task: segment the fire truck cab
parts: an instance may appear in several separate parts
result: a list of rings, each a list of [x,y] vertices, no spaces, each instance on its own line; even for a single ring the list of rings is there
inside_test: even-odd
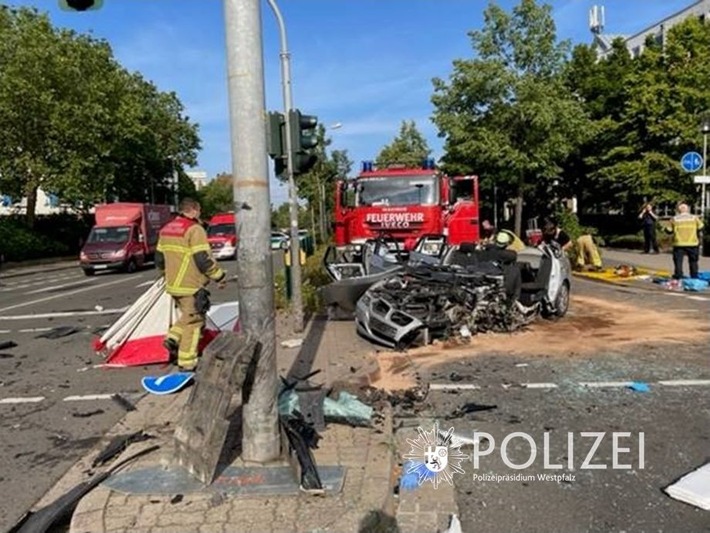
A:
[[[397,241],[403,250],[411,251],[421,236],[429,235],[445,235],[448,244],[458,244],[462,242],[476,242],[479,238],[479,201],[477,176],[448,177],[436,169],[433,160],[426,160],[420,169],[396,165],[385,168],[375,168],[372,162],[363,162],[362,171],[354,180],[341,181],[337,182],[334,215],[335,244],[339,247],[362,244],[368,240],[383,237]]]

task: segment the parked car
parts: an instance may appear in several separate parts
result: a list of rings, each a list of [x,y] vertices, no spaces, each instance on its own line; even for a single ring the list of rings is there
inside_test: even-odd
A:
[[[288,236],[284,233],[276,231],[271,231],[271,250],[277,250],[281,249],[286,250],[290,247],[290,240]]]

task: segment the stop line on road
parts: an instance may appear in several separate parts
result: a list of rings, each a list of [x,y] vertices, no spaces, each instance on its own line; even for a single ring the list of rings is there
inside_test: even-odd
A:
[[[619,388],[627,388],[639,383],[642,383],[638,380],[629,380],[625,381],[576,382],[562,385],[550,382],[528,383],[512,384],[514,383],[504,383],[499,386],[505,389],[513,388],[532,389],[557,389],[574,385],[592,389]],[[446,392],[455,391],[478,390],[491,387],[476,384],[466,383],[433,383],[429,385],[429,391],[437,391]],[[710,386],[710,379],[677,379],[673,380],[662,380],[654,382],[642,382],[651,385],[659,385],[663,387],[677,387]]]

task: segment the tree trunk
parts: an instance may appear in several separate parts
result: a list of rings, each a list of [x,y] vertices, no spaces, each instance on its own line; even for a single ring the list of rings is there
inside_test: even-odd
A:
[[[37,196],[38,186],[31,186],[27,192],[26,217],[26,223],[29,228],[33,228],[35,220],[35,213],[37,201]]]
[[[311,219],[311,229],[312,227],[313,236],[315,244],[318,244],[318,238],[316,234],[317,233],[316,229],[315,216],[314,207],[311,201],[310,203]]]
[[[522,231],[523,202],[524,198],[523,193],[522,179],[521,182],[518,186],[515,207],[515,215],[514,219],[515,227],[515,232],[519,237],[523,238]]]
[[[324,205],[325,201],[323,188],[321,183],[318,184],[319,194],[319,223],[321,236],[321,240],[324,244],[327,240],[326,230],[325,223],[325,218]]]

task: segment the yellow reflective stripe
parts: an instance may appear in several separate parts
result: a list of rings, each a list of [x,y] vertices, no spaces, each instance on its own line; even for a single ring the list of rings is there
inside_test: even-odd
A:
[[[181,253],[186,253],[190,251],[190,248],[186,246],[171,244],[164,244],[159,246],[159,250],[162,251]]]
[[[182,259],[181,265],[175,278],[174,283],[177,286],[181,286],[184,278],[187,272],[189,266],[191,262],[192,258],[190,255],[184,255]]]
[[[197,244],[199,245],[194,245],[189,249],[194,253],[202,251],[209,252],[210,248],[209,244]]]
[[[209,275],[210,278],[214,280],[217,280],[221,278],[226,273],[220,268],[218,268],[214,273]]]
[[[193,295],[197,290],[197,288],[186,288],[175,285],[167,285],[166,289],[169,294],[173,295],[182,296],[186,296]]]

